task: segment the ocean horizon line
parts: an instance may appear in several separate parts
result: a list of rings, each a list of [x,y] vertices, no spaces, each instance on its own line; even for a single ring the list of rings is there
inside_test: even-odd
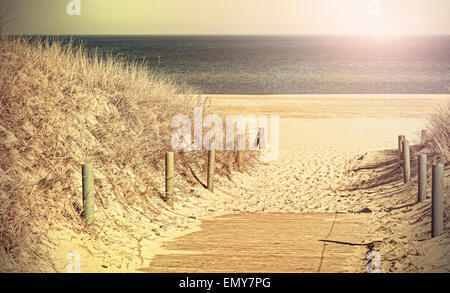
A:
[[[265,97],[269,98],[282,97],[298,99],[309,98],[344,98],[352,99],[356,98],[361,99],[371,99],[369,98],[386,99],[394,98],[401,99],[422,99],[430,96],[434,99],[444,99],[442,100],[450,99],[450,92],[447,94],[426,94],[428,93],[420,94],[369,94],[365,93],[361,94],[355,93],[357,94],[211,94],[199,93],[200,96],[217,98],[230,98],[234,97],[239,98],[243,97],[248,98],[256,98]]]
[[[144,36],[155,37],[162,36],[173,37],[180,36],[185,37],[189,36],[196,37],[196,36],[205,37],[211,36],[212,37],[257,37],[351,37],[374,38],[378,38],[407,37],[450,37],[450,34],[129,34],[125,33],[121,34],[120,33],[94,34],[85,34],[81,33],[69,34],[66,33],[62,34],[43,34],[11,33],[6,36],[117,36],[124,37],[128,36],[132,37],[139,36]]]

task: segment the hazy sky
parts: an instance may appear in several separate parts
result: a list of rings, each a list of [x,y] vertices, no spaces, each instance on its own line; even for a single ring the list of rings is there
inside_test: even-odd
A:
[[[81,16],[69,16],[65,9],[71,0],[0,0],[0,11],[5,11],[8,2],[13,4],[6,18],[15,18],[8,25],[9,33],[38,34],[364,34],[391,34],[395,35],[412,34],[450,34],[450,0],[81,0]],[[380,13],[376,15],[376,9],[368,10],[368,3],[379,1],[381,5]]]

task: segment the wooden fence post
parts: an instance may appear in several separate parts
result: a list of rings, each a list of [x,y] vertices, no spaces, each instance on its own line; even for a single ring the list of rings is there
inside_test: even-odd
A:
[[[83,203],[85,223],[88,225],[92,225],[95,219],[94,210],[94,179],[93,166],[90,162],[82,165],[82,183]]]
[[[265,129],[264,127],[260,127],[259,129],[258,136],[258,143],[259,149],[264,149],[266,148],[266,144]]]
[[[174,182],[174,153],[172,152],[167,152],[165,158],[165,185],[166,201],[169,206],[173,208],[173,204]]]
[[[214,191],[214,183],[215,163],[215,143],[212,139],[210,142],[210,145],[208,153],[208,164],[207,183],[207,187],[209,191],[213,193]]]
[[[240,172],[243,172],[244,166],[244,160],[242,150],[239,149],[239,141],[243,140],[244,142],[244,149],[245,147],[245,136],[241,134],[238,134],[237,137],[236,145],[237,153],[238,168]]]
[[[425,145],[429,138],[429,135],[428,130],[422,130],[421,133],[421,145]]]
[[[408,140],[404,140],[403,143],[403,161],[404,179],[404,183],[405,183],[409,182],[411,177],[410,168],[410,157],[409,146],[409,142]]]
[[[443,217],[444,213],[443,206],[443,201],[444,179],[444,166],[441,162],[437,164],[433,164],[432,175],[432,237],[438,236],[444,233],[444,224]]]
[[[403,141],[405,140],[405,136],[403,135],[399,135],[398,138],[398,155],[399,161],[402,161],[403,157]]]
[[[427,155],[425,154],[420,154],[418,157],[418,202],[421,202],[426,199],[427,179]]]

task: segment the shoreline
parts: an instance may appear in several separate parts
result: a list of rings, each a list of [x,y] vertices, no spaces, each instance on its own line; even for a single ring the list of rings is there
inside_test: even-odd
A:
[[[334,118],[355,118],[424,119],[439,106],[450,100],[450,94],[446,95],[436,95],[432,96],[428,95],[291,95],[287,96],[281,95],[201,95],[201,97],[209,98],[213,103],[213,111],[219,112],[232,115],[236,114],[241,115],[255,114],[264,115],[270,114],[274,115],[278,115],[282,118],[317,119]]]
[[[434,99],[445,100],[450,99],[450,93],[448,94],[266,94],[268,95],[262,94],[200,94],[200,96],[205,97],[210,97],[216,99],[228,99],[232,98],[239,99],[272,99],[276,97],[280,97],[286,99],[302,100],[317,99],[321,98],[324,99],[348,99],[352,100],[365,99],[382,99],[386,100],[393,99],[403,99],[401,100],[410,99]],[[432,98],[425,98],[429,96]]]

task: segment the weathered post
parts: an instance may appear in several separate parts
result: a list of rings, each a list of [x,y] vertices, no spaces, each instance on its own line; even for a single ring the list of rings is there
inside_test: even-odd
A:
[[[444,226],[443,215],[444,217],[443,208],[443,200],[444,178],[444,166],[441,162],[437,164],[433,164],[432,175],[432,237],[438,236],[444,233]]]
[[[403,161],[404,179],[404,183],[405,183],[409,182],[411,177],[410,172],[410,157],[409,146],[409,142],[408,140],[404,140],[403,143]]]
[[[165,170],[165,186],[166,200],[167,204],[171,207],[173,207],[173,203],[174,183],[174,153],[172,152],[167,152],[165,158],[166,167]]]
[[[405,136],[403,135],[399,135],[398,138],[398,157],[400,162],[403,158],[403,141],[405,140]]]
[[[207,187],[209,191],[213,193],[214,191],[214,182],[215,162],[215,143],[212,139],[210,142],[210,145],[208,153],[208,164],[207,183]]]
[[[95,219],[94,212],[94,181],[93,166],[90,162],[82,165],[82,183],[83,203],[85,223],[88,225],[92,225]]]
[[[421,145],[425,145],[429,138],[428,131],[426,130],[422,130],[421,133]]]
[[[259,129],[258,136],[258,143],[259,149],[263,149],[267,148],[264,146],[266,145],[265,138],[265,129],[264,127],[260,127]]]
[[[245,139],[244,135],[240,134],[238,134],[237,137],[236,150],[237,148],[237,154],[238,168],[240,172],[243,172],[244,166],[243,154],[243,150],[240,150],[239,147],[239,142],[242,141],[244,142],[244,146],[245,146],[245,142],[244,137]]]
[[[237,153],[238,168],[239,172],[243,172],[243,155],[241,150],[238,150]]]
[[[427,179],[427,155],[425,154],[420,154],[418,157],[418,202],[421,202],[426,199]]]

